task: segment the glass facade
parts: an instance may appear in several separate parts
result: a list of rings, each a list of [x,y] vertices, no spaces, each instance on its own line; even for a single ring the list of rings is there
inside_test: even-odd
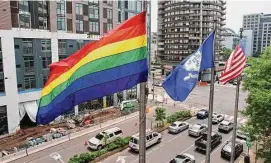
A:
[[[7,114],[7,110],[6,106],[0,106],[0,135],[8,134],[8,127]]]
[[[2,49],[1,38],[0,40],[0,93],[6,92],[5,91],[4,79],[3,64]]]
[[[75,7],[76,9],[76,15],[83,15],[83,5],[78,3],[77,2]]]
[[[57,1],[57,9],[56,7],[57,15],[57,29],[60,30],[66,30],[66,1],[62,0],[58,0],[60,1]]]

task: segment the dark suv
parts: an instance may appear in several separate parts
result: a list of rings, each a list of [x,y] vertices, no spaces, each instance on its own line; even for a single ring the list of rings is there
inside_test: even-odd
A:
[[[227,142],[223,147],[221,150],[221,157],[226,159],[230,160],[231,156],[231,149],[232,143],[231,141],[227,141]],[[243,151],[243,144],[237,141],[236,140],[235,147],[235,159],[239,157]]]
[[[199,119],[204,119],[208,117],[208,110],[204,109],[202,109],[196,114],[198,120]]]

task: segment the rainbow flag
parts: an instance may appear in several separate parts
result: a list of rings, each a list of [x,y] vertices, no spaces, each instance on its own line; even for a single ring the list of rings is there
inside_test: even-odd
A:
[[[98,41],[89,43],[70,57],[50,65],[50,74],[47,82],[41,92],[41,97],[36,118],[36,122],[39,124],[47,124],[60,115],[73,109],[73,107],[81,103],[105,96],[127,89],[131,88],[137,84],[142,82],[146,82],[148,77],[147,48],[147,41],[145,20],[146,12],[142,12],[123,23],[115,29],[110,32]]]

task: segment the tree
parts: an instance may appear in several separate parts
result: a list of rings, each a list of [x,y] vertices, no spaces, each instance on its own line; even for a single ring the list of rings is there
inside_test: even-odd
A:
[[[156,121],[157,121],[159,126],[163,126],[164,125],[164,121],[166,118],[166,109],[161,107],[157,107],[155,110],[155,116],[154,114],[155,120]]]
[[[265,159],[265,162],[271,162],[271,47],[269,47],[257,58],[249,58],[248,62],[249,62],[250,66],[245,69],[246,76],[243,85],[243,89],[248,91],[248,98],[246,99],[247,105],[246,109],[242,113],[248,117],[248,121],[245,126],[243,130],[247,131],[251,140],[257,140],[260,147],[256,154],[257,157]]]
[[[222,55],[225,60],[227,60],[232,52],[233,50],[232,49],[224,48],[222,50]]]

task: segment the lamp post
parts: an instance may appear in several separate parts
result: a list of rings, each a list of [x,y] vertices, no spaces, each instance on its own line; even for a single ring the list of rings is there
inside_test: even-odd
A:
[[[153,87],[153,101],[154,99],[154,73],[152,73],[153,81],[153,85],[152,83]]]

